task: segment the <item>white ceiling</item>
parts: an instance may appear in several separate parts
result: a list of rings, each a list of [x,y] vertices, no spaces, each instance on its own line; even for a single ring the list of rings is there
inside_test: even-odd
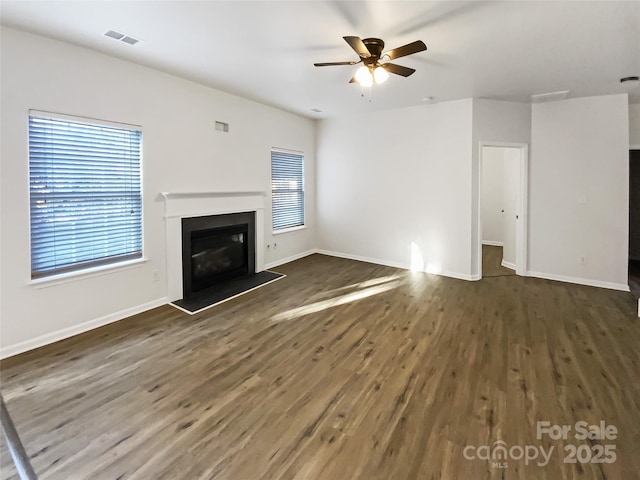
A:
[[[640,103],[640,88],[630,91],[619,83],[620,77],[640,75],[640,2],[594,1],[486,1],[456,2],[367,1],[363,2],[285,1],[1,1],[1,24],[53,37],[188,78],[213,87],[314,118],[322,118],[357,112],[417,105],[434,96],[435,102],[470,97],[480,97],[527,102],[531,95],[570,89],[570,97],[630,92],[631,103]],[[382,38],[390,49],[417,40],[424,40],[429,50],[393,61],[418,70],[408,79],[393,75],[385,84],[373,87],[370,99],[357,84],[347,84],[357,66],[313,67],[313,62],[358,60],[357,56],[341,37],[347,35]],[[142,40],[134,47],[103,36],[109,28]]]

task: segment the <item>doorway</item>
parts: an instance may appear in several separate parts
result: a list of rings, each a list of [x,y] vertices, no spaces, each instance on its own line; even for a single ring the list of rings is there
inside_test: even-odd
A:
[[[528,145],[522,144],[480,142],[479,171],[478,257],[480,278],[496,276],[517,275],[527,275],[527,241]]]
[[[629,288],[636,298],[640,298],[640,149],[631,148],[629,152],[629,242],[628,265],[628,276]],[[639,315],[640,313],[640,301],[639,303]]]

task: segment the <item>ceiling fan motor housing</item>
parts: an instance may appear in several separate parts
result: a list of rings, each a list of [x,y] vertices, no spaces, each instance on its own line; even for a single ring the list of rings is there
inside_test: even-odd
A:
[[[365,58],[362,59],[364,64],[370,67],[377,65],[384,48],[384,41],[380,39],[376,38],[366,38],[362,40],[362,41],[371,54],[371,57]]]

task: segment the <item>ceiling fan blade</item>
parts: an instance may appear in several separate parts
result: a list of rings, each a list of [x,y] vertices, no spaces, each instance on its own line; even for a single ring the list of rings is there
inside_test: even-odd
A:
[[[386,63],[381,65],[384,69],[390,73],[392,73],[406,77],[412,75],[416,70],[412,68],[405,67],[400,65],[390,63]]]
[[[426,45],[421,41],[416,41],[400,47],[399,47],[384,53],[384,55],[389,57],[391,60],[423,51],[427,50]]]
[[[318,63],[314,63],[314,66],[318,67],[329,66],[351,65],[352,65],[356,64],[360,62],[351,61],[347,61],[345,62],[330,62]]]
[[[355,36],[345,36],[343,38],[360,57],[361,58],[370,58],[371,54],[363,42],[359,37]]]

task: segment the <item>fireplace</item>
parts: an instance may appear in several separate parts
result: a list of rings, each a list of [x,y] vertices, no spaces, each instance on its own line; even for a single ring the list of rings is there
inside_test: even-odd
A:
[[[232,280],[255,274],[255,212],[236,213],[185,218],[182,219],[182,253],[183,299],[187,299],[212,289],[220,288]]]
[[[260,285],[270,273],[265,270],[265,222],[264,207],[266,192],[262,191],[175,191],[161,193],[164,200],[165,213],[167,297],[170,304],[189,314],[194,314],[200,310],[234,297]],[[193,293],[190,286],[186,290],[184,283],[184,245],[191,242],[191,233],[185,243],[183,228],[184,221],[190,229],[194,226],[196,230],[207,230],[220,227],[229,227],[236,223],[245,223],[249,225],[246,236],[247,243],[247,254],[249,266],[247,275],[219,282]],[[253,218],[238,222],[228,220],[232,215],[248,213],[253,214]],[[221,223],[215,223],[210,220],[216,217],[226,220]],[[191,262],[191,252],[189,251],[186,264],[188,269]],[[190,292],[189,300],[185,300],[185,291]]]

